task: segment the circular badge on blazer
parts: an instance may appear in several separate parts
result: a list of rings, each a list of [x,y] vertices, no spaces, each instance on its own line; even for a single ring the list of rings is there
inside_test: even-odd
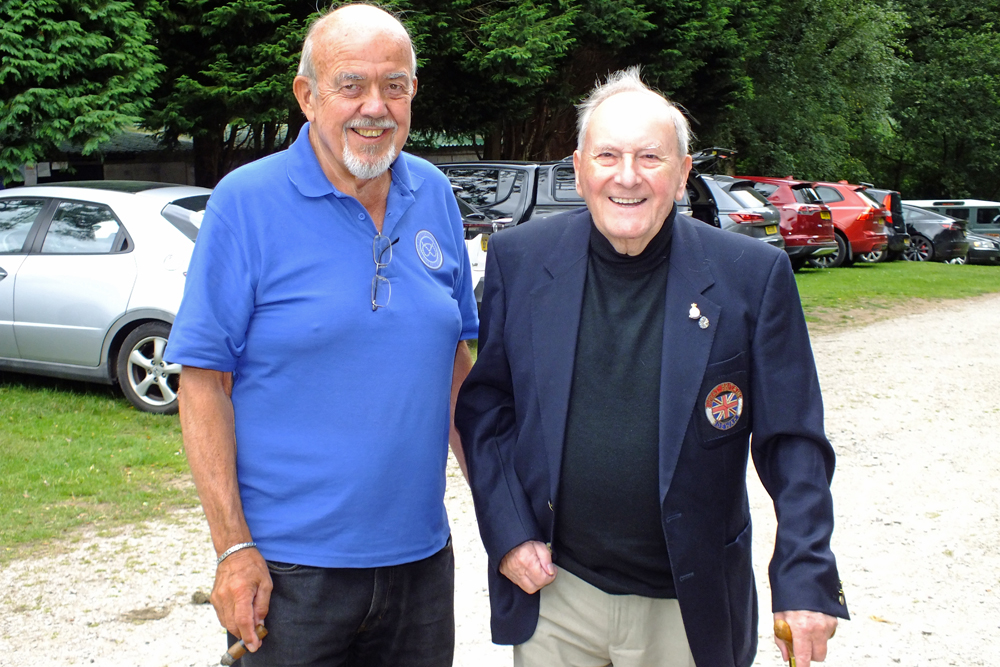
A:
[[[705,411],[709,422],[714,428],[725,431],[734,427],[740,418],[743,407],[743,396],[739,387],[730,382],[724,382],[715,386],[709,393],[705,401]]]
[[[429,269],[434,270],[440,269],[443,264],[443,254],[439,244],[434,235],[429,230],[419,230],[415,237],[415,247],[419,258]]]

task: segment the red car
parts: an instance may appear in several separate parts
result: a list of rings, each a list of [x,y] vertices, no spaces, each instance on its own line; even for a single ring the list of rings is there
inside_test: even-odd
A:
[[[838,247],[830,209],[824,205],[809,183],[783,178],[740,176],[738,178],[755,182],[754,188],[766,197],[770,203],[779,209],[781,215],[780,230],[785,242],[785,249],[796,271],[809,260],[819,260],[838,251]]]
[[[825,267],[835,267],[850,264],[861,255],[885,250],[888,245],[888,236],[885,225],[890,214],[888,209],[866,192],[865,186],[849,184],[845,181],[837,182],[815,182],[810,185],[832,212],[838,246],[838,250],[834,254],[811,260],[814,265]]]

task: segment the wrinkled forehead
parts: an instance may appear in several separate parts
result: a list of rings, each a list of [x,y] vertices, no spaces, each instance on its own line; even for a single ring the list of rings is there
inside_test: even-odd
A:
[[[585,148],[589,151],[608,149],[623,150],[652,149],[658,151],[676,151],[676,132],[666,104],[660,97],[653,93],[625,92],[610,97],[596,107],[591,117],[584,143]]]

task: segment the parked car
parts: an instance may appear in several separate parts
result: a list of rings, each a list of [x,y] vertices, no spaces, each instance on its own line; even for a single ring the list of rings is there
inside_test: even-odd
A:
[[[966,238],[969,243],[969,249],[967,255],[960,257],[956,257],[946,261],[952,264],[974,264],[993,265],[1000,264],[1000,242],[993,237],[984,236],[977,234],[971,234],[967,233]]]
[[[811,260],[815,265],[825,267],[837,267],[851,264],[861,255],[875,251],[884,251],[888,246],[888,235],[885,229],[887,209],[872,197],[866,194],[864,186],[850,184],[845,181],[837,182],[812,182],[813,188],[825,205],[829,207],[833,216],[838,248],[833,254]]]
[[[466,244],[469,252],[477,303],[481,302],[488,238],[489,234],[507,227],[546,217],[585,206],[584,200],[576,191],[575,172],[571,158],[549,162],[516,162],[510,161],[445,163],[437,165],[450,180],[460,202],[464,202],[486,218],[464,221],[466,232]],[[679,210],[714,226],[720,226],[717,207],[707,185],[694,168],[687,182],[687,195],[685,201],[678,203]]]
[[[1000,202],[974,199],[954,199],[948,200],[905,200],[903,203],[912,205],[946,215],[967,222],[967,232],[1000,239]]]
[[[710,191],[718,209],[718,218],[723,229],[750,236],[777,247],[784,249],[785,243],[780,231],[780,213],[777,208],[769,203],[766,198],[755,190],[752,182],[719,175],[704,175],[703,179]]]
[[[970,242],[966,239],[965,222],[932,211],[911,205],[904,202],[902,208],[907,229],[911,239],[910,245],[904,252],[904,259],[911,261],[946,261],[966,256]]]
[[[437,165],[446,175],[456,189],[457,196],[487,216],[491,220],[515,225],[585,206],[585,202],[576,190],[574,169],[571,157],[556,161],[544,162],[509,161],[444,163]],[[682,204],[680,209],[709,224],[720,226],[714,200],[696,170],[692,170],[688,183],[688,202]]]
[[[0,192],[0,370],[90,381],[118,385],[127,399],[139,410],[156,413],[176,413],[180,366],[164,363],[163,352],[183,291],[186,271],[210,191],[204,188],[134,181],[96,181],[11,188]]]
[[[898,191],[868,187],[866,192],[882,205],[886,209],[885,228],[888,236],[887,247],[884,251],[873,251],[863,254],[859,257],[862,261],[869,262],[891,261],[900,258],[910,243],[910,237],[907,231],[902,210],[902,199]]]
[[[466,240],[474,239],[483,234],[491,234],[513,223],[510,218],[503,218],[491,219],[485,214],[475,208],[456,194],[456,198],[463,223]]]
[[[796,272],[809,260],[834,253],[838,249],[830,209],[824,205],[809,183],[789,179],[751,176],[736,176],[737,179],[753,182],[754,188],[780,211],[780,230],[785,242],[785,248]]]

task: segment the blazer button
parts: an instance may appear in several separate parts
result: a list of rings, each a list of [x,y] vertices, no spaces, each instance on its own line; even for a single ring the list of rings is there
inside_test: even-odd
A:
[[[551,509],[549,510],[554,512],[553,502],[550,500],[548,502],[548,508]]]

